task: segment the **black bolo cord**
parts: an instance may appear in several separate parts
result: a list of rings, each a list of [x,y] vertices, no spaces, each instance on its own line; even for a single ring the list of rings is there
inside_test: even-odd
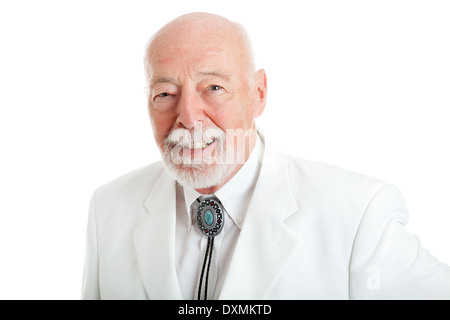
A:
[[[201,300],[201,290],[203,279],[204,274],[207,261],[208,261],[207,269],[206,272],[205,287],[204,300],[207,300],[207,295],[208,281],[211,262],[214,243],[214,237],[208,237],[208,241],[206,250],[205,252],[205,256],[202,268],[198,291],[198,300]]]

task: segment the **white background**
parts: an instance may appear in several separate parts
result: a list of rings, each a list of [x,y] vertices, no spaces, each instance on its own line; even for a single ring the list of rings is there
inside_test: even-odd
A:
[[[245,25],[253,41],[258,67],[264,67],[268,73],[269,97],[265,112],[256,123],[277,146],[286,152],[303,158],[332,164],[391,182],[402,191],[411,215],[408,229],[419,236],[424,246],[445,263],[450,264],[450,153],[449,149],[450,67],[450,1],[272,1],[79,1],[0,1],[0,151],[0,299],[78,299],[80,294],[88,203],[96,187],[120,175],[159,159],[146,110],[142,57],[147,40],[162,25],[181,14],[193,11],[206,11],[220,14]]]

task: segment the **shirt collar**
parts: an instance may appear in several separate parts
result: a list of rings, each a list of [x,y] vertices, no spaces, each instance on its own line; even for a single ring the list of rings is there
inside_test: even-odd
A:
[[[216,191],[214,195],[219,198],[228,214],[237,226],[240,230],[241,229],[250,200],[258,177],[263,155],[263,145],[258,133],[256,143],[249,158],[246,162],[240,169],[226,184]],[[192,225],[191,208],[190,208],[192,204],[201,194],[191,187],[187,186],[183,186],[186,207],[188,215],[188,230],[190,230]]]
[[[186,209],[187,213],[188,231],[192,230],[191,229],[192,222],[191,213],[191,206],[192,204],[201,194],[196,191],[196,190],[189,186],[183,186],[183,190],[184,194]]]

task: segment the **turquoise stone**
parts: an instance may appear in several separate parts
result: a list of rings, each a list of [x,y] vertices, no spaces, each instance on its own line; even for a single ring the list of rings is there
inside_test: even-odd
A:
[[[204,215],[205,223],[210,226],[212,225],[214,220],[214,216],[210,209],[206,210],[206,211]]]

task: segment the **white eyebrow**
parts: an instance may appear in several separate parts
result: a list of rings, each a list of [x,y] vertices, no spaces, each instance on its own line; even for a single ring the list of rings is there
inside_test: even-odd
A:
[[[173,83],[176,81],[172,78],[165,77],[161,77],[153,80],[151,80],[151,86],[152,86],[158,83]]]
[[[208,76],[210,76],[222,78],[228,81],[230,80],[230,78],[227,74],[217,71],[208,71],[204,72],[199,72],[198,75],[203,77]]]
[[[225,81],[230,81],[230,77],[226,74],[222,72],[218,71],[203,71],[205,72],[201,72],[197,73],[197,76],[201,77],[205,77],[210,76],[217,77],[227,80]],[[178,82],[173,78],[169,77],[159,77],[150,81],[150,86],[153,86],[159,83],[174,83]]]

